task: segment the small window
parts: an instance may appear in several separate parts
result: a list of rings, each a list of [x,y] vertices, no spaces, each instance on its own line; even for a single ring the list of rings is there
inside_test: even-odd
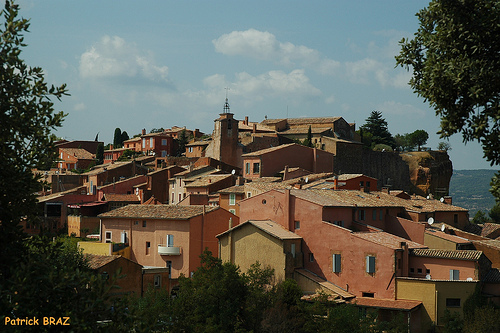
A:
[[[417,271],[418,274],[422,274],[422,269],[420,268],[418,268]]]
[[[146,242],[146,255],[149,255],[150,254],[150,250],[151,246],[150,242]]]
[[[300,229],[300,221],[296,221],[294,222],[295,226],[295,229]]]
[[[380,209],[379,214],[379,219],[382,220],[383,220],[383,209]]]
[[[267,202],[264,198],[262,201],[262,204],[264,204],[264,206]]]
[[[234,193],[230,193],[229,196],[229,205],[233,206],[234,205],[236,204],[236,195]]]
[[[146,140],[144,137],[142,140],[142,148],[144,149],[146,145]]]
[[[166,266],[168,269],[168,276],[170,280],[171,278],[172,262],[173,261],[168,261],[166,262]]]
[[[358,218],[360,221],[364,221],[365,219],[365,211],[364,209],[360,209],[358,212]]]
[[[309,253],[309,260],[310,262],[314,262],[314,254],[313,253]]]
[[[236,212],[236,210],[234,209],[229,209],[229,211],[230,213],[235,214]]]
[[[364,182],[362,181],[360,181],[360,187],[363,187],[364,186]]]
[[[160,274],[156,274],[154,277],[154,287],[156,288],[160,288],[161,286],[161,276]]]
[[[259,174],[260,172],[260,163],[254,163],[253,166],[253,174]]]
[[[426,269],[426,274],[430,274],[430,269]]]
[[[162,139],[162,146],[167,146],[167,139]]]
[[[337,273],[341,272],[341,254],[333,254],[332,257],[332,264],[333,272]]]
[[[367,181],[366,184],[366,186],[369,190],[370,186],[370,181]]]
[[[414,273],[414,268],[410,268],[410,273]]]
[[[146,227],[147,225],[147,224],[146,220],[143,220],[142,223],[142,227]]]
[[[150,147],[151,149],[154,145],[154,138],[150,138]]]
[[[362,297],[365,297],[374,298],[374,293],[364,292],[362,292]]]
[[[189,147],[188,150],[189,153],[192,153],[193,151],[193,147]]]
[[[168,234],[166,238],[167,243],[167,247],[173,247],[174,245],[174,235],[170,234]]]
[[[458,214],[454,214],[454,224],[458,224]]]
[[[292,243],[291,246],[291,253],[293,258],[297,257],[296,256],[296,244]]]
[[[459,270],[455,270],[451,269],[450,272],[450,280],[459,280]]]
[[[105,242],[107,243],[111,243],[112,236],[112,232],[108,231],[106,231],[105,234]]]
[[[461,305],[461,299],[457,298],[447,298],[446,301],[446,307],[460,307]]]
[[[366,272],[370,274],[376,273],[375,272],[375,257],[373,256],[366,256]]]
[[[245,172],[246,174],[250,174],[250,163],[245,163]]]
[[[247,198],[250,198],[251,196],[251,192],[247,192]]]
[[[376,220],[377,218],[377,211],[378,210],[374,209],[372,211],[372,220]]]

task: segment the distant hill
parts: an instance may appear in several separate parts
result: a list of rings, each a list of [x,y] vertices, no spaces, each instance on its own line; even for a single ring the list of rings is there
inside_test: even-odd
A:
[[[452,196],[453,204],[454,205],[469,209],[469,216],[472,218],[478,210],[481,210],[487,212],[495,205],[495,199],[489,191],[491,178],[494,176],[495,170],[484,170],[453,170],[453,174],[450,183],[450,195]]]

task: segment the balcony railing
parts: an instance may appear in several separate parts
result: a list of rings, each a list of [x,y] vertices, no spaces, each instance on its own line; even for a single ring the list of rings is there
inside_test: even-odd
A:
[[[158,253],[161,255],[180,255],[181,253],[181,248],[179,247],[169,246],[171,247],[164,245],[158,245]]]

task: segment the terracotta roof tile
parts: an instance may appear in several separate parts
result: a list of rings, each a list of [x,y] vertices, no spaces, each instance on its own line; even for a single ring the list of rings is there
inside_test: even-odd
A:
[[[243,154],[242,157],[250,157],[259,156],[273,152],[279,150],[283,149],[296,145],[296,146],[308,148],[308,147],[303,146],[293,143],[289,143],[291,144],[286,144],[260,150],[249,153]]]
[[[368,307],[383,309],[392,309],[397,310],[410,311],[421,305],[422,303],[421,301],[409,300],[399,300],[385,299],[381,299],[362,297],[358,297],[351,302],[357,305],[357,306]]]
[[[364,239],[383,246],[397,250],[397,249],[401,249],[401,243],[404,242],[408,245],[408,248],[412,249],[427,248],[427,246],[414,242],[408,240],[401,237],[396,236],[386,232],[381,231],[379,232],[357,232],[353,233],[353,236]]]
[[[94,270],[102,267],[121,257],[121,255],[111,255],[107,256],[90,254],[85,254],[84,256],[87,260],[90,268]]]
[[[209,175],[203,176],[199,178],[188,184],[184,184],[186,188],[195,187],[205,187],[218,182],[223,181],[229,178],[234,177],[230,174],[225,174],[221,175]]]
[[[500,224],[492,223],[485,223],[483,227],[480,235],[484,237],[487,237],[500,229]]]
[[[482,251],[468,250],[450,250],[428,249],[413,249],[410,253],[410,255],[418,257],[429,257],[436,258],[455,259],[462,260],[475,261],[479,260],[483,253]]]
[[[288,118],[287,120],[288,124],[297,125],[317,124],[328,123],[332,123],[342,118],[340,117],[315,117],[309,118],[303,117],[305,118]]]
[[[99,215],[102,218],[119,218],[156,219],[179,220],[189,219],[202,214],[204,208],[206,213],[217,210],[220,207],[202,206],[189,206],[167,205],[140,205],[132,204],[124,207],[121,207]]]
[[[331,291],[340,296],[344,299],[350,299],[355,297],[356,296],[352,294],[343,289],[336,285],[328,281],[305,269],[295,269],[295,272],[300,274],[317,283],[323,287]]]
[[[134,194],[104,194],[104,201],[113,202],[140,202],[140,200],[138,196]]]
[[[245,192],[245,186],[243,185],[234,185],[236,186],[229,187],[218,191],[218,193],[224,194],[233,193],[240,194],[244,194]]]
[[[60,150],[72,156],[74,156],[78,159],[94,159],[95,157],[95,155],[91,153],[84,149],[80,148],[60,148]]]
[[[284,135],[293,135],[304,134],[308,134],[309,128],[307,127],[300,127],[298,128],[293,128],[289,129],[279,132],[279,134]],[[314,134],[322,134],[326,132],[330,132],[332,131],[332,127],[321,127],[323,128],[312,127],[311,129],[311,133]]]
[[[460,244],[467,244],[471,242],[468,239],[454,235],[448,234],[444,232],[436,230],[434,230],[426,229],[425,232],[426,234],[434,236]]]

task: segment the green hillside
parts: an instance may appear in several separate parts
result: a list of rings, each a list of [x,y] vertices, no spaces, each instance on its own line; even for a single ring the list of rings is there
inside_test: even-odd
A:
[[[495,199],[489,191],[491,178],[494,176],[495,170],[453,170],[453,175],[450,182],[450,194],[452,197],[454,205],[466,208],[471,212],[469,214],[472,218],[478,210],[488,211],[495,205]]]

